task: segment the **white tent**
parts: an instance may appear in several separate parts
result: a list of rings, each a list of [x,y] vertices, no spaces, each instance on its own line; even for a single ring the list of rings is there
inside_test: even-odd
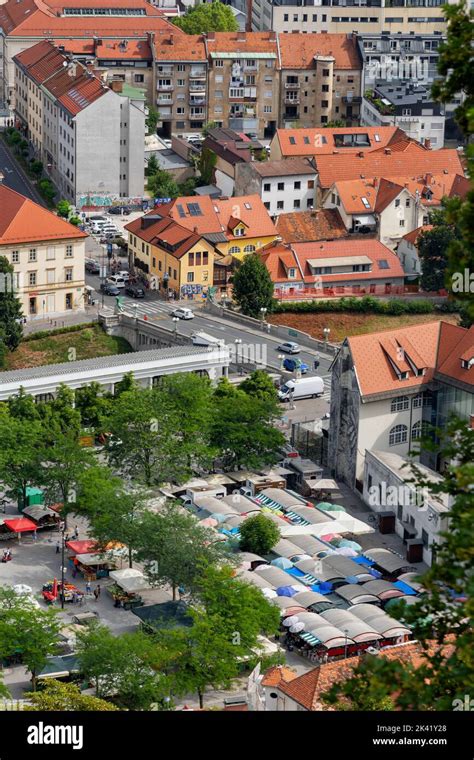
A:
[[[133,568],[126,568],[124,569],[110,572],[108,576],[127,593],[132,593],[151,588],[150,585],[145,578],[142,572]]]

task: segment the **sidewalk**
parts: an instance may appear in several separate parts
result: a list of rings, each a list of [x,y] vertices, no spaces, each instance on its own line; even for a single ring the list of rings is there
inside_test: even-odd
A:
[[[60,315],[55,317],[30,321],[23,327],[23,333],[25,336],[45,330],[53,330],[74,325],[87,324],[91,322],[97,322],[98,316],[97,307],[86,307],[86,310],[69,315]]]

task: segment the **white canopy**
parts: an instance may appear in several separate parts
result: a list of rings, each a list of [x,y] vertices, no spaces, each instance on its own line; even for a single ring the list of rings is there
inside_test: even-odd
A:
[[[128,593],[134,593],[141,590],[149,589],[150,585],[146,580],[142,572],[137,569],[131,568],[126,568],[124,569],[110,572],[109,577],[115,581],[115,583]]]

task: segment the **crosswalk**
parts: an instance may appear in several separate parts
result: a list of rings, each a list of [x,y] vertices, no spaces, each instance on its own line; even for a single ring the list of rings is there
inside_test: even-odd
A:
[[[323,380],[324,384],[324,391],[321,397],[330,402],[331,394],[331,376],[332,375],[328,374],[327,375],[323,375],[321,376]]]

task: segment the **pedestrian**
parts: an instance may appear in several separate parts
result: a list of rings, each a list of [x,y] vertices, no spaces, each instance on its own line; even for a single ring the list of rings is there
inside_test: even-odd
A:
[[[77,569],[75,565],[74,565],[72,569],[72,577],[75,578],[77,574]]]
[[[86,586],[86,594],[90,595],[92,590],[90,581],[87,581]]]
[[[101,592],[101,588],[100,585],[97,585],[96,592],[97,590],[97,597],[100,597]]]
[[[97,588],[95,588],[93,593],[95,598],[96,603],[97,602],[99,597],[99,592]]]
[[[60,553],[60,544],[59,539],[56,543],[56,554]]]
[[[79,535],[79,533],[77,525],[76,525],[74,530],[73,537],[74,539],[78,539]]]

